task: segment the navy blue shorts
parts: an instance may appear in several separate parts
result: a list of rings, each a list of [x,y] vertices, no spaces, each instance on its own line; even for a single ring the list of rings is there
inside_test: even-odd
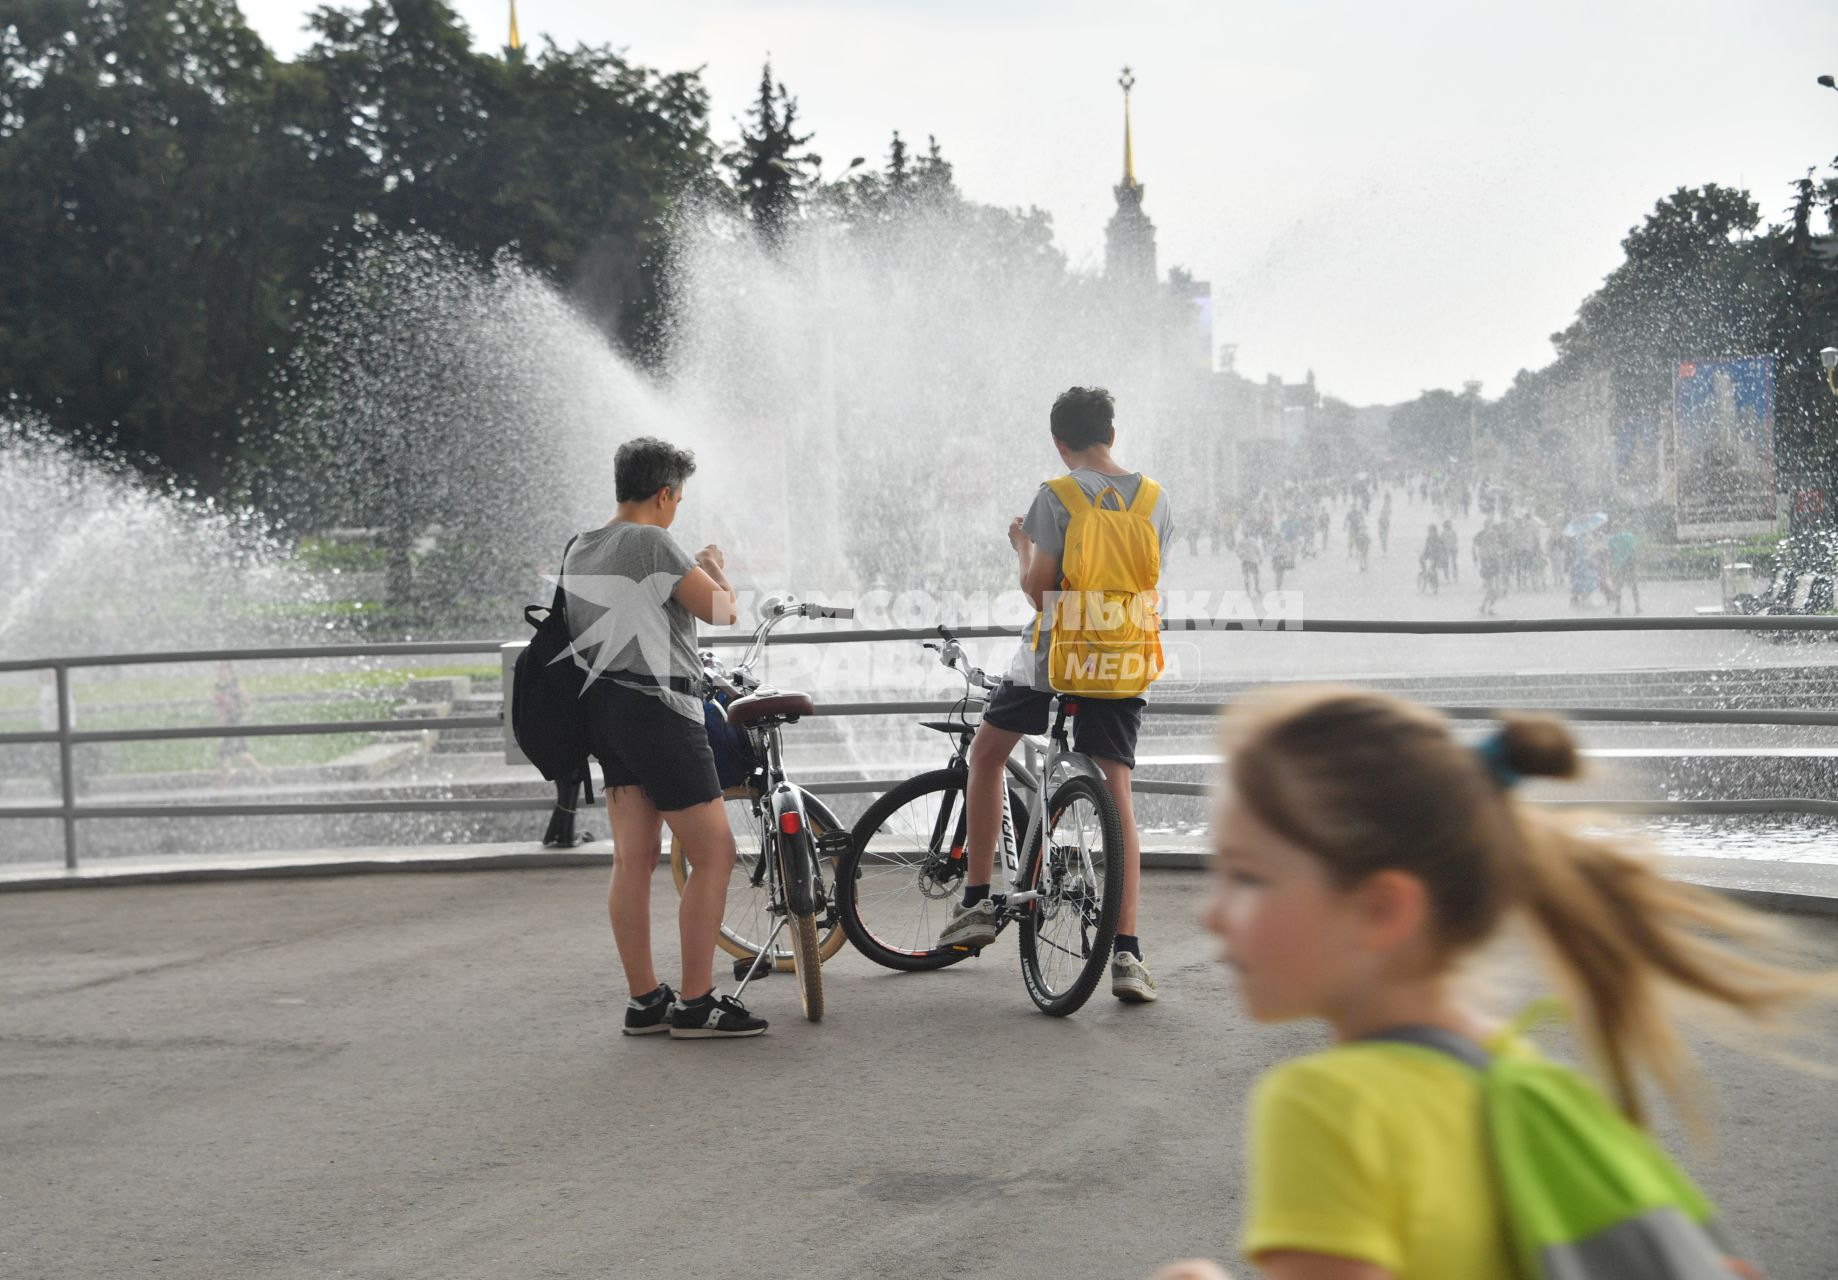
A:
[[[669,707],[658,697],[602,679],[594,681],[587,695],[591,752],[602,764],[606,792],[622,786],[639,786],[657,810],[667,812],[693,807],[722,795],[706,724],[701,718],[692,720]]]
[[[1136,748],[1145,701],[1138,697],[1115,699],[1080,695],[1069,699],[1079,707],[1076,715],[1071,716],[1073,749],[1088,756],[1114,761],[1134,770]],[[1049,729],[1055,695],[1005,680],[989,695],[982,722],[1007,731],[1031,735],[1044,734]]]

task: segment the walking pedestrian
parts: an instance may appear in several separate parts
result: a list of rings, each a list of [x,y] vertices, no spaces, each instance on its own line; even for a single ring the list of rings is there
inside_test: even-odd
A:
[[[1261,564],[1264,554],[1262,540],[1247,527],[1242,531],[1237,541],[1237,554],[1241,563],[1241,571],[1244,590],[1253,597],[1261,596]]]

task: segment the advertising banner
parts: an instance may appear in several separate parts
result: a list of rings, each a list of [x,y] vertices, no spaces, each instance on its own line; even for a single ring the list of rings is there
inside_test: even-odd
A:
[[[1772,356],[1683,361],[1676,367],[1674,384],[1675,492],[1678,535],[1681,539],[1741,537],[1772,533],[1776,526]]]

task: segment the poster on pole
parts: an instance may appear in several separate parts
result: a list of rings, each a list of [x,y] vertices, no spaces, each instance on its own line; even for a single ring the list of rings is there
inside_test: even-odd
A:
[[[1678,537],[1685,539],[1743,537],[1773,533],[1776,527],[1772,356],[1682,361],[1676,366],[1674,384],[1675,494]]]

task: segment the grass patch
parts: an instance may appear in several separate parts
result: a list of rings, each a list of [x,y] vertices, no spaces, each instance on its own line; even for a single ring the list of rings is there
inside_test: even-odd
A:
[[[462,677],[495,682],[501,674],[498,664],[494,663],[326,672],[280,671],[268,674],[251,672],[242,676],[243,687],[253,701],[273,695],[347,692],[374,695],[399,689],[410,679]],[[196,701],[215,718],[212,697],[214,674],[91,679],[82,671],[73,673],[73,688],[79,720],[84,728],[131,727],[124,723],[92,721],[84,715],[86,703],[163,703]],[[17,679],[0,683],[0,710],[29,712],[33,728],[37,727],[38,686],[37,679]],[[167,721],[176,727],[194,720]],[[288,719],[311,718],[289,714]]]
[[[116,774],[172,772],[217,769],[221,739],[204,738],[95,744],[81,748],[83,771]],[[323,763],[379,740],[382,735],[372,732],[248,738],[253,757],[269,767]],[[386,702],[342,700],[333,702],[254,706],[250,724],[378,719],[389,717],[391,704]],[[215,708],[205,704],[196,714],[176,715],[168,708],[125,709],[111,718],[110,728],[175,728],[217,724]]]

